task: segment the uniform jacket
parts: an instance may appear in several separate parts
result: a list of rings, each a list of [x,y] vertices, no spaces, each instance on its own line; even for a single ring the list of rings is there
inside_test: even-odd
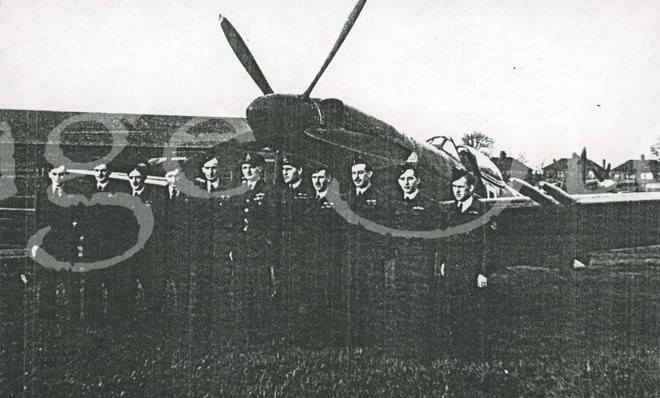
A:
[[[345,199],[349,204],[350,209],[359,216],[380,223],[391,223],[392,218],[391,209],[391,204],[389,198],[383,193],[375,188],[372,184],[364,193],[357,195],[354,187],[349,193],[344,195]]]
[[[254,187],[246,192],[238,198],[239,204],[239,212],[241,219],[238,225],[244,232],[260,230],[263,231],[270,228],[273,224],[274,210],[274,194],[272,185],[269,184],[262,178],[256,182]]]
[[[277,197],[278,207],[276,210],[279,227],[282,230],[288,231],[292,228],[300,228],[304,227],[304,221],[306,216],[309,211],[314,196],[310,187],[302,180],[301,183],[295,188],[289,185],[284,185],[280,186],[277,192]]]
[[[54,193],[51,184],[43,185],[37,192],[35,205],[37,230],[47,227],[51,228],[50,232],[45,235],[41,244],[42,249],[59,261],[66,262],[74,262],[77,258],[77,247],[79,240],[80,220],[79,207],[69,205],[73,199],[73,195],[67,194],[64,188],[59,196]]]
[[[422,191],[420,191],[413,199],[406,199],[401,191],[392,203],[393,213],[393,218],[398,228],[406,230],[432,230],[441,228],[446,221],[436,201],[428,196]]]
[[[494,228],[494,224],[489,221],[484,225],[472,230],[454,235],[450,238],[447,250],[447,265],[453,268],[453,272],[458,272],[472,284],[476,285],[476,279],[479,274],[487,276],[493,270],[490,263],[491,257],[491,249],[490,244],[492,240],[489,235]],[[471,205],[465,211],[461,211],[458,206],[458,202],[454,201],[448,215],[448,224],[453,227],[463,225],[468,222],[478,219],[489,210],[475,197]]]

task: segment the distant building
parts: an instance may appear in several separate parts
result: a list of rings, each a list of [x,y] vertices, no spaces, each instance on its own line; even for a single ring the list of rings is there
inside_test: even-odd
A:
[[[499,169],[505,181],[509,180],[511,178],[516,178],[524,180],[530,180],[532,173],[532,169],[517,159],[507,156],[506,151],[501,151],[499,157],[492,157],[491,160]]]
[[[592,180],[602,178],[606,178],[608,171],[605,165],[605,159],[602,166],[595,162],[586,158],[586,151],[583,150],[583,156],[586,160],[586,168],[583,169],[582,158],[575,154],[570,158],[553,159],[553,162],[543,168],[543,180],[547,182],[556,184],[570,193],[581,193],[582,189],[579,187],[584,184],[586,180]],[[574,171],[575,176],[568,173],[569,168]],[[586,176],[582,176],[582,170],[586,171]]]
[[[645,156],[641,155],[640,159],[631,159],[612,169],[612,176],[620,191],[634,191],[641,192],[649,190],[660,190],[660,161],[656,160],[646,160]]]

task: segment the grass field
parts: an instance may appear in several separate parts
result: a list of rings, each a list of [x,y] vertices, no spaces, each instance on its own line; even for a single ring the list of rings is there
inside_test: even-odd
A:
[[[423,357],[405,349],[376,347],[311,350],[295,347],[284,341],[256,347],[228,347],[209,341],[199,341],[192,345],[182,345],[170,329],[136,329],[120,332],[41,327],[34,319],[34,307],[30,299],[29,285],[20,281],[23,259],[2,259],[0,315],[2,322],[0,337],[0,396],[312,396],[376,396],[613,397],[655,397],[660,395],[660,247],[598,253],[589,268],[568,273],[543,268],[509,267],[489,280],[484,316],[487,327],[489,355],[467,359],[447,354]]]

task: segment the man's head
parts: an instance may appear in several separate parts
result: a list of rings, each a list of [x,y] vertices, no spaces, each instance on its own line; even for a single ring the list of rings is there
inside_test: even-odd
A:
[[[148,166],[143,163],[138,163],[128,174],[129,183],[134,191],[139,191],[144,188],[147,175]]]
[[[302,162],[298,159],[292,156],[285,155],[282,159],[282,170],[281,170],[284,183],[289,184],[295,184],[301,180],[303,171]]]
[[[398,180],[398,183],[402,190],[404,194],[411,194],[417,191],[420,180],[417,171],[414,166],[410,165],[406,165],[401,168]]]
[[[311,178],[312,184],[316,192],[317,193],[321,193],[326,191],[330,182],[332,181],[332,178],[325,166],[319,166],[312,170]]]
[[[262,176],[263,172],[263,167],[265,163],[265,159],[259,154],[252,154],[248,153],[244,158],[241,165],[241,169],[242,175],[245,180],[249,182],[255,182],[259,180]]]
[[[54,167],[49,170],[49,177],[52,182],[52,185],[57,188],[61,188],[63,186],[64,178],[68,173],[64,165],[61,165]]]
[[[217,156],[210,156],[205,158],[202,166],[202,170],[204,177],[207,181],[213,182],[217,180],[219,176],[218,170],[218,166],[219,162]]]
[[[181,169],[177,168],[176,169],[166,172],[165,177],[167,182],[169,186],[176,188],[178,188],[178,183],[180,179],[180,170]]]
[[[356,188],[360,188],[360,189],[368,187],[370,184],[370,180],[373,174],[371,167],[367,162],[359,158],[357,158],[352,161],[351,172],[352,180]]]
[[[457,201],[463,201],[467,199],[473,195],[476,180],[473,174],[465,171],[458,171],[453,173],[452,178],[452,191],[454,196]]]
[[[102,163],[96,166],[95,166],[93,170],[96,181],[100,184],[104,184],[109,181],[110,173],[108,166],[104,163]]]

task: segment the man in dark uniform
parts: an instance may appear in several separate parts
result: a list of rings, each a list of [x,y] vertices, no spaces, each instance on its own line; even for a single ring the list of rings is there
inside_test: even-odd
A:
[[[327,166],[320,164],[312,168],[310,178],[314,191],[306,221],[309,233],[307,241],[306,272],[307,282],[303,282],[303,286],[307,286],[306,294],[310,302],[311,311],[306,322],[312,339],[311,344],[325,348],[342,346],[345,342],[346,336],[346,315],[341,286],[342,260],[344,256],[342,241],[346,226],[342,217],[337,214],[334,208],[334,203],[328,199],[328,188],[333,179]]]
[[[72,264],[76,262],[81,254],[79,212],[77,207],[69,205],[73,199],[71,195],[66,192],[64,182],[68,172],[63,164],[53,167],[47,167],[49,180],[49,184],[45,187],[40,188],[36,196],[36,218],[37,230],[47,227],[52,228],[44,237],[39,248],[31,248],[33,257],[42,256],[46,253],[51,256],[58,262]],[[56,326],[57,332],[65,332],[78,323],[79,319],[79,278],[72,271],[55,269],[46,266],[41,268],[38,274],[41,298],[40,307],[45,319],[50,322],[50,326]]]
[[[196,178],[193,183],[205,193],[192,200],[193,211],[196,224],[193,229],[198,238],[192,245],[194,254],[191,258],[193,323],[197,339],[223,339],[228,329],[228,314],[230,306],[229,295],[231,279],[231,259],[234,242],[234,235],[240,221],[237,211],[236,203],[227,196],[221,194],[222,190],[228,188],[228,182],[221,179],[219,168],[220,164],[218,154],[213,150],[202,158],[200,167],[202,178]]]
[[[332,205],[327,198],[328,187],[332,179],[328,169],[325,165],[320,165],[312,169],[311,178],[312,186],[314,189],[314,198],[319,208],[328,207],[328,206],[332,207]]]
[[[210,193],[212,193],[220,190],[220,176],[218,168],[219,160],[215,154],[208,154],[203,160],[201,171],[202,169],[203,178],[198,178],[194,181],[200,188]]]
[[[348,262],[343,283],[348,285],[343,288],[350,294],[348,306],[351,310],[350,318],[352,319],[350,334],[357,344],[364,345],[383,344],[387,338],[386,316],[388,311],[385,287],[385,267],[391,263],[393,255],[391,239],[379,233],[366,230],[359,225],[350,227],[347,242]],[[391,219],[391,206],[389,198],[372,185],[373,170],[367,161],[358,157],[351,161],[351,176],[354,187],[345,197],[351,210],[359,216],[380,224],[388,223]]]
[[[432,324],[432,298],[435,257],[435,247],[430,240],[418,238],[397,238],[394,245],[396,251],[393,269],[386,270],[386,278],[388,286],[389,308],[393,315],[390,322],[394,329],[395,344],[404,344],[408,349],[416,350],[421,354],[430,354],[433,346],[433,330],[439,326]],[[439,228],[438,220],[440,212],[436,202],[420,189],[421,180],[418,169],[411,163],[406,163],[400,168],[397,182],[400,190],[393,202],[394,221],[400,230],[416,231],[433,230]]]
[[[483,215],[487,210],[478,199],[474,193],[475,182],[475,178],[471,173],[455,171],[452,177],[452,190],[455,200],[452,211],[448,214],[449,218],[448,223],[452,226],[462,225],[477,219]],[[466,278],[470,280],[470,284],[478,288],[486,287],[488,270],[488,242],[486,233],[488,230],[484,228],[480,228],[457,235],[457,238],[464,241],[461,243],[478,243],[478,250],[469,257],[465,256],[455,256],[452,258],[462,266],[461,272]],[[485,226],[492,229],[495,227],[493,223],[489,223]],[[460,253],[455,250],[455,254]],[[469,236],[470,240],[466,240]]]
[[[289,155],[283,155],[281,161],[281,171],[283,184],[280,190],[280,200],[293,204],[292,199],[297,200],[301,204],[308,204],[307,202],[312,196],[310,188],[303,177],[303,163],[301,159],[295,156]]]
[[[193,311],[192,304],[195,297],[195,287],[192,283],[193,272],[195,270],[193,259],[198,250],[196,245],[209,243],[202,242],[198,230],[195,208],[195,199],[180,190],[181,169],[177,167],[172,169],[166,169],[165,178],[168,184],[154,209],[156,235],[158,250],[162,252],[162,262],[159,268],[162,272],[155,275],[161,291],[160,302],[161,306],[160,317],[164,324],[165,332],[169,332],[178,343],[177,348],[177,354],[185,357],[197,336],[192,337],[190,331],[195,327],[191,324]]]
[[[390,200],[386,195],[374,187],[371,181],[373,175],[373,171],[369,163],[358,157],[352,160],[351,165],[351,177],[354,187],[346,196],[349,203],[350,209],[360,216],[376,222],[387,222],[391,219],[390,206]]]
[[[292,338],[303,344],[309,340],[309,332],[307,328],[306,319],[311,311],[310,304],[306,299],[305,294],[308,287],[305,283],[308,275],[308,271],[305,266],[308,245],[306,215],[310,207],[313,195],[308,179],[304,179],[304,165],[302,159],[296,156],[284,154],[281,159],[281,173],[283,183],[278,191],[277,226],[279,246],[279,259],[275,272],[277,287],[276,303],[281,307],[277,313],[284,316],[279,325],[283,334]]]
[[[139,197],[143,204],[149,205],[155,202],[157,194],[156,194],[154,189],[146,184],[146,180],[148,175],[148,165],[144,163],[139,163],[134,166],[128,174],[128,178],[131,190],[130,192],[132,196]]]
[[[121,192],[117,182],[111,179],[110,178],[111,171],[107,164],[101,163],[94,167],[95,187],[94,192],[102,192],[112,194],[112,193]]]
[[[149,317],[153,318],[157,304],[156,296],[158,289],[153,279],[153,274],[160,265],[159,251],[155,244],[158,225],[154,225],[154,230],[142,249],[126,260],[109,268],[106,276],[108,280],[107,286],[108,290],[108,308],[112,311],[111,318],[123,322],[131,323],[140,317],[142,310],[147,310]],[[146,163],[138,163],[127,172],[130,189],[129,193],[135,200],[131,206],[148,206],[153,210],[158,199],[158,194],[153,187],[147,185],[146,181],[149,169]]]
[[[67,205],[73,197],[66,192],[64,184],[65,177],[69,174],[64,165],[48,168],[49,185],[38,190],[36,197],[37,227],[39,229],[48,226],[52,227],[51,232],[44,237],[41,247],[57,260],[64,262],[74,262],[77,258],[77,241],[74,237],[76,228],[79,224],[76,209]]]
[[[110,259],[128,250],[135,243],[127,239],[119,239],[127,234],[126,226],[133,217],[126,209],[113,206],[106,206],[98,204],[86,208],[86,218],[84,224],[84,262],[94,262]],[[107,269],[87,271],[80,276],[83,284],[84,304],[83,302],[85,316],[92,326],[100,324],[108,305],[106,298],[108,293],[107,286]],[[94,181],[85,180],[83,195],[90,199],[95,194],[100,193],[111,196],[120,190],[118,182],[110,179],[110,170],[107,164],[99,163],[94,168]],[[108,234],[117,238],[108,240]],[[123,244],[119,244],[118,240],[120,240]]]
[[[442,272],[446,279],[447,295],[446,300],[450,333],[450,341],[456,354],[467,356],[485,356],[484,313],[484,292],[480,291],[487,286],[487,275],[492,271],[489,266],[490,254],[490,231],[497,227],[490,221],[484,225],[469,231],[453,235],[449,241],[445,266]],[[452,190],[455,200],[448,215],[448,224],[452,227],[457,227],[478,219],[484,215],[487,210],[474,194],[475,178],[471,173],[461,170],[454,170],[452,177]]]
[[[247,153],[242,160],[241,169],[242,177],[248,189],[241,199],[244,204],[242,211],[243,220],[240,225],[241,229],[247,232],[252,229],[263,230],[271,227],[272,222],[271,217],[273,216],[274,196],[273,187],[264,178],[264,170],[265,160],[262,155],[255,153]]]
[[[414,164],[406,163],[399,170],[398,184],[400,188],[399,195],[395,198],[394,209],[394,213],[397,225],[400,229],[413,230],[429,230],[437,228],[437,213],[435,212],[437,205],[433,199],[425,192],[422,191],[419,186],[421,181],[418,170]]]
[[[248,191],[236,198],[241,216],[234,247],[231,258],[233,267],[232,314],[235,336],[249,344],[266,341],[274,335],[274,315],[270,299],[275,290],[275,263],[276,255],[274,221],[275,199],[272,186],[264,179],[264,171],[265,159],[259,153],[246,153],[241,161],[241,174]]]

